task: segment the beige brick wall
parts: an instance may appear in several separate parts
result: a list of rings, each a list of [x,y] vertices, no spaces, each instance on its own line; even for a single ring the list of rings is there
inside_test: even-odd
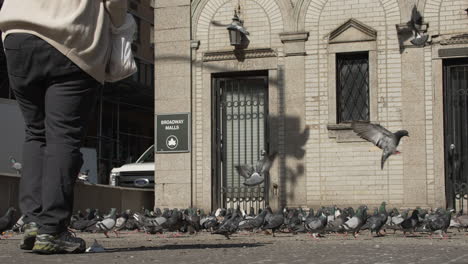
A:
[[[436,168],[440,165],[435,150],[440,149],[440,145],[435,145],[435,123],[439,124],[443,114],[434,107],[434,102],[442,87],[436,83],[435,73],[440,72],[440,64],[435,64],[433,47],[400,49],[395,25],[408,22],[410,12],[407,7],[417,3],[421,7],[425,22],[429,23],[428,35],[444,34],[453,35],[467,32],[468,19],[464,9],[468,7],[466,0],[425,0],[404,2],[398,0],[302,0],[292,2],[281,0],[239,0],[246,29],[251,32],[249,48],[272,48],[278,51],[277,69],[288,64],[278,34],[301,29],[309,33],[309,38],[305,44],[306,54],[304,58],[304,114],[303,119],[310,128],[310,136],[306,144],[306,155],[304,159],[305,174],[297,187],[290,185],[284,187],[290,192],[297,192],[307,197],[285,198],[288,204],[307,206],[336,203],[342,205],[377,204],[386,199],[392,206],[412,206],[416,203],[421,206],[438,206],[444,204],[443,184],[444,176]],[[408,129],[412,137],[403,139],[400,149],[404,155],[393,156],[387,161],[384,170],[380,170],[381,151],[367,142],[356,142],[338,143],[333,131],[327,129],[331,101],[329,90],[331,83],[329,64],[330,52],[327,35],[350,18],[354,18],[377,31],[376,48],[376,84],[370,88],[377,96],[375,112],[371,113],[371,119],[393,131],[404,128]],[[199,0],[192,2],[192,39],[200,42],[200,46],[192,51],[192,77],[193,131],[192,154],[194,179],[193,196],[194,204],[207,207],[211,204],[211,99],[210,80],[212,72],[221,72],[223,68],[211,68],[212,64],[202,63],[204,52],[231,49],[226,28],[212,26],[210,21],[214,20],[228,24],[231,20],[237,1],[225,0]],[[284,139],[279,137],[277,142],[280,153],[284,153],[287,147]],[[237,69],[248,70],[253,69],[240,62],[232,62]],[[278,135],[284,135],[286,128],[280,121]],[[274,173],[285,176],[288,171],[284,168]],[[277,86],[288,87],[288,83],[280,79]],[[280,114],[288,109],[278,109]]]

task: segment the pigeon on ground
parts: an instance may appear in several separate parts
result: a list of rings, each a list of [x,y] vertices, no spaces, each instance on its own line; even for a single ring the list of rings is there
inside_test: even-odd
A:
[[[304,223],[305,227],[308,232],[312,234],[312,235],[315,239],[319,239],[317,237],[318,234],[320,236],[324,231],[327,225],[327,217],[324,213],[322,209],[317,210],[317,215],[314,215],[314,211],[311,209],[309,215],[306,219]]]
[[[239,230],[242,230],[253,231],[260,228],[263,225],[267,211],[265,210],[264,209],[261,213],[254,218],[247,219],[243,220],[239,223]]]
[[[271,210],[268,206],[266,210],[268,210],[264,225],[262,226],[262,230],[272,229],[272,236],[275,237],[275,231],[281,228],[284,223],[284,217],[283,213],[284,209],[282,208],[279,210],[274,214],[272,214]]]
[[[454,219],[454,221],[457,225],[457,226],[459,233],[462,228],[463,228],[465,232],[468,230],[468,215],[464,215],[463,213],[463,209],[461,209],[457,214]]]
[[[425,226],[428,231],[430,234],[430,238],[432,238],[433,233],[439,231],[442,238],[447,237],[447,230],[450,224],[451,215],[454,210],[452,208],[451,210],[437,209],[435,213],[430,215],[426,218],[426,222]]]
[[[190,231],[190,234],[192,234],[201,230],[200,221],[200,216],[196,214],[195,210],[191,208],[185,210],[183,216],[184,221],[186,222]]]
[[[266,151],[262,150],[261,153],[261,158],[257,162],[256,166],[246,165],[248,164],[240,165],[236,165],[235,167],[240,176],[242,176],[245,180],[243,184],[246,186],[255,186],[260,184],[264,182],[265,178],[269,176],[269,170],[271,167],[275,157],[276,157],[276,153],[270,154],[272,155],[267,155]]]
[[[94,243],[88,248],[86,250],[87,253],[94,253],[105,252],[105,250],[103,246],[98,243],[96,239],[94,239]]]
[[[16,209],[12,207],[10,207],[5,214],[5,215],[0,218],[0,236],[4,231],[8,230],[13,227],[14,223],[14,214],[16,211]]]
[[[381,161],[381,168],[383,171],[384,164],[387,159],[393,154],[401,154],[397,149],[401,138],[404,136],[409,136],[408,131],[404,130],[400,130],[394,133],[391,132],[380,125],[362,121],[353,121],[352,126],[353,130],[362,138],[367,140],[383,150]]]
[[[338,227],[335,231],[339,233],[352,233],[355,238],[356,238],[356,234],[360,231],[361,227],[365,224],[367,217],[367,206],[360,206],[353,217]]]
[[[144,214],[138,213],[133,213],[133,218],[138,222],[138,226],[141,226],[143,230],[147,233],[151,234],[162,233],[164,229],[162,225],[167,221],[169,217],[167,213],[162,215],[158,217],[148,217]]]
[[[110,212],[105,218],[100,221],[98,221],[95,225],[92,230],[98,232],[102,232],[109,239],[108,232],[114,232],[118,238],[118,233],[114,230],[115,224],[116,226],[116,208],[111,208]]]
[[[296,209],[294,209],[289,212],[288,219],[287,227],[289,231],[295,235],[299,233],[297,232],[303,232],[305,231],[304,226],[302,221],[302,217],[299,217],[299,211]]]
[[[240,213],[240,210],[235,210],[232,214],[224,223],[220,225],[218,229],[211,233],[214,234],[218,234],[223,235],[228,239],[230,239],[229,235],[230,236],[238,230],[239,224],[242,220],[242,217]]]
[[[205,216],[203,214],[202,212],[200,222],[200,226],[204,229],[213,232],[213,231],[218,225],[218,219],[214,215],[213,213],[209,214],[211,215]]]
[[[383,235],[380,232],[380,231],[387,221],[388,215],[385,207],[387,203],[383,202],[382,203],[380,207],[379,207],[377,215],[371,216],[371,217],[367,219],[367,224],[368,222],[370,233],[370,237],[375,232],[377,236],[378,237]]]
[[[13,226],[11,229],[13,232],[23,232],[23,228],[25,223],[24,222],[24,217],[26,216],[22,215]]]
[[[20,175],[22,171],[22,164],[16,161],[16,159],[14,157],[10,156],[9,158],[11,166],[11,168],[15,170],[16,171],[18,175]]]
[[[412,234],[413,234],[416,228],[420,223],[419,218],[419,213],[417,209],[414,209],[410,217],[402,221],[399,225],[403,231],[405,237],[406,235],[406,233],[409,232]]]
[[[127,222],[130,216],[131,212],[131,210],[130,209],[126,209],[116,220],[116,224],[114,229],[116,233],[117,233],[125,228]]]
[[[410,20],[407,24],[412,31],[414,36],[414,39],[410,41],[413,45],[420,47],[424,46],[428,39],[428,35],[422,35],[419,29],[423,23],[423,18],[420,13],[417,9],[416,5],[412,8],[412,12]]]

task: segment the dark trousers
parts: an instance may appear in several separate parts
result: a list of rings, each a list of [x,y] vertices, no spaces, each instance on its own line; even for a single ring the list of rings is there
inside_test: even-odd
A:
[[[83,162],[80,149],[86,130],[86,125],[96,101],[97,88],[101,85],[52,46],[34,35],[21,33],[8,35],[4,42],[10,84],[24,117],[26,134],[23,149],[23,167],[19,193],[20,208],[25,217],[25,222],[35,222],[39,224],[39,233],[55,234],[66,230],[73,208],[74,184]]]

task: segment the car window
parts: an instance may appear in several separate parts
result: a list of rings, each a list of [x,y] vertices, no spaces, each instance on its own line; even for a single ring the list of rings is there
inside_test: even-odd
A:
[[[153,163],[154,161],[154,146],[151,146],[150,149],[149,149],[139,158],[137,162],[140,163]]]

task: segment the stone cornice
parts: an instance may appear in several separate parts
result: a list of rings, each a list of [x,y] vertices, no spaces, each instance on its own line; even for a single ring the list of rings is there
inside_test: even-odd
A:
[[[284,32],[279,34],[280,40],[283,42],[281,43],[292,42],[303,42],[307,41],[309,36],[309,32]]]
[[[277,57],[277,52],[270,48],[263,48],[259,49],[255,49],[235,50],[210,51],[203,53],[203,61],[206,62],[212,61],[235,60],[239,60],[239,58],[246,59],[258,58]]]
[[[448,45],[463,44],[467,44],[468,42],[468,34],[464,34],[460,35],[454,36],[448,39],[444,39],[440,41],[440,44],[443,45]]]

